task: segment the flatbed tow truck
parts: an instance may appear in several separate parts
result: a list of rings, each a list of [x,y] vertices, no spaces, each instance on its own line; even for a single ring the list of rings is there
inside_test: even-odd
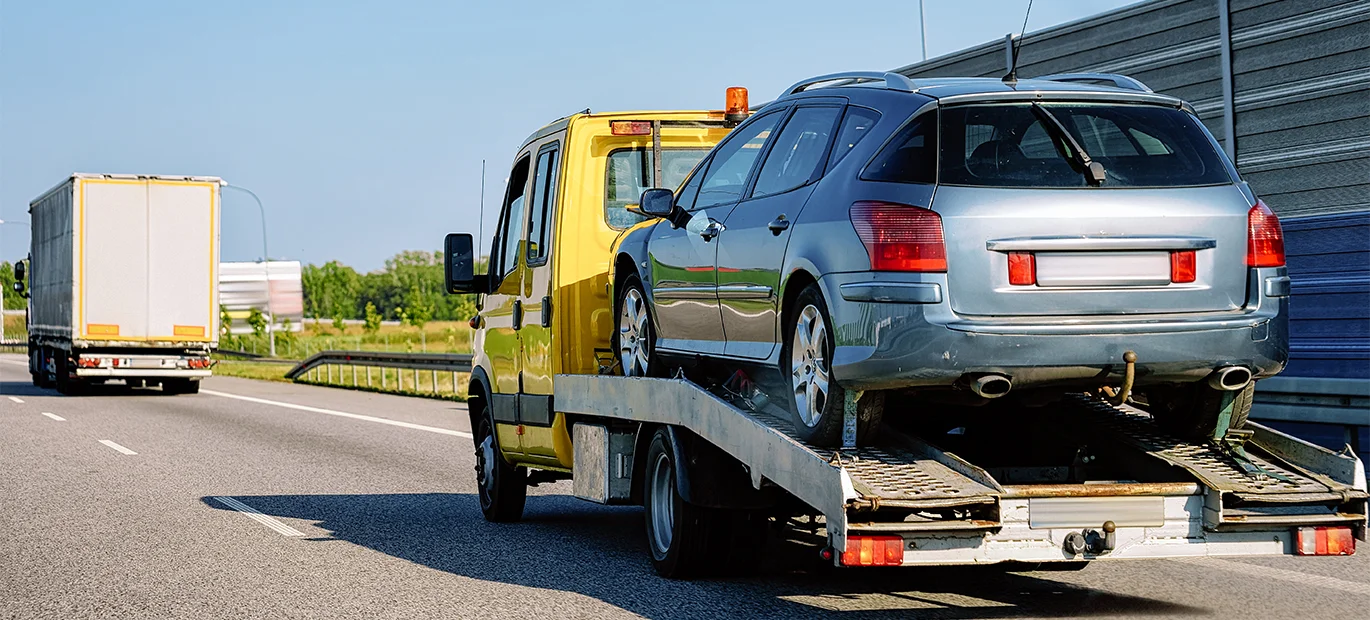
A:
[[[841,565],[912,565],[1067,562],[1109,559],[1236,555],[1349,554],[1366,535],[1366,478],[1363,464],[1348,451],[1336,453],[1252,422],[1250,435],[1240,452],[1211,443],[1183,443],[1162,433],[1145,412],[1128,405],[1115,406],[1083,393],[1038,413],[1068,424],[1074,436],[1088,438],[1089,452],[1105,467],[1128,472],[1128,481],[1069,483],[1040,481],[1059,468],[1000,466],[1003,476],[1037,481],[1003,484],[989,471],[917,437],[886,428],[877,447],[825,449],[801,443],[789,432],[785,414],[772,405],[760,412],[747,410],[688,380],[559,374],[555,380],[557,409],[582,416],[575,426],[575,494],[602,503],[627,499],[628,484],[617,484],[616,475],[632,469],[635,426],[656,425],[686,429],[742,463],[756,489],[774,485],[820,513],[829,542],[828,556]]]
[[[799,520],[813,533],[823,559],[839,566],[958,565],[1016,563],[1072,568],[1097,560],[1199,556],[1348,555],[1367,534],[1367,486],[1364,465],[1348,448],[1337,453],[1254,423],[1195,444],[1166,435],[1145,411],[1121,398],[1079,393],[1048,403],[991,406],[938,427],[926,411],[903,412],[891,401],[873,445],[856,447],[856,394],[848,390],[842,448],[807,445],[792,432],[787,412],[757,395],[672,369],[673,378],[623,377],[612,347],[618,265],[607,265],[611,243],[636,222],[632,201],[645,187],[673,185],[748,112],[744,89],[733,88],[725,111],[576,114],[536,131],[518,151],[493,241],[489,274],[475,274],[477,244],[469,233],[448,234],[444,254],[447,293],[479,293],[469,405],[482,513],[491,521],[515,521],[522,516],[528,486],[571,478],[574,496],[604,504],[643,505],[653,563],[662,576],[683,577],[725,571],[755,560],[771,526]]]

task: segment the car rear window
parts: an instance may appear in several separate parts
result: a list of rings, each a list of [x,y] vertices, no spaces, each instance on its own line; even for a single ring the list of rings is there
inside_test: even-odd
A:
[[[1197,119],[1182,110],[1152,105],[1045,103],[1040,105],[1058,119],[1091,158],[1104,166],[1107,175],[1102,187],[1166,187],[1212,185],[1233,182],[1213,144]],[[1028,103],[944,107],[941,111],[940,183],[983,187],[1088,187],[1085,176],[1066,144]]]
[[[626,206],[638,202],[643,191],[652,187],[651,180],[653,168],[652,150],[640,147],[615,150],[609,154],[605,195],[605,221],[614,229],[626,229],[641,221],[644,217],[627,211]],[[662,150],[662,179],[658,186],[665,188],[676,188],[682,183],[697,164],[708,153],[708,149],[684,148],[672,148]]]

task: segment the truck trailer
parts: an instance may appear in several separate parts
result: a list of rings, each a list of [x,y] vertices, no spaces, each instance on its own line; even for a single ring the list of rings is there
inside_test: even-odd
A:
[[[219,178],[208,177],[94,174],[76,173],[30,203],[32,238],[27,268],[17,274],[28,300],[28,361],[34,384],[71,394],[112,379],[137,387],[160,385],[164,393],[197,393],[200,380],[211,375],[211,352],[217,347],[219,330],[217,275],[219,260]]]

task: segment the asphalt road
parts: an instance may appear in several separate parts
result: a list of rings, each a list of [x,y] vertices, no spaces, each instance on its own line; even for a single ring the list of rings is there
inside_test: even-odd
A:
[[[678,582],[656,578],[650,567],[638,508],[605,508],[569,497],[569,482],[533,488],[523,523],[498,525],[482,520],[476,498],[468,424],[461,404],[305,386],[215,377],[197,396],[163,396],[154,391],[113,392],[69,398],[31,387],[21,356],[4,355],[0,363],[0,618],[221,617],[500,618],[936,617],[940,618],[1193,615],[1264,617],[1364,618],[1370,615],[1370,553],[1346,558],[1277,558],[1096,563],[1079,572],[1007,573],[994,569],[831,570],[812,561],[812,550],[795,543],[774,543],[760,575],[743,579]]]

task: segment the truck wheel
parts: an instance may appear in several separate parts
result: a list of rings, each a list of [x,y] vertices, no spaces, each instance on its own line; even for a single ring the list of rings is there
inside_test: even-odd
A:
[[[167,379],[162,381],[162,389],[164,394],[172,395],[189,394],[198,394],[201,382],[189,379]]]
[[[1229,394],[1233,395],[1230,429],[1241,429],[1246,423],[1253,403],[1255,382],[1251,382],[1242,390],[1226,392],[1210,388],[1205,381],[1189,384],[1148,389],[1146,393],[1150,413],[1161,428],[1187,442],[1201,442],[1211,438],[1218,425],[1218,419],[1224,408],[1224,395]]]
[[[674,449],[669,431],[663,427],[656,431],[648,448],[643,493],[647,536],[655,570],[663,578],[682,579],[724,573],[737,574],[747,572],[758,563],[766,539],[768,520],[760,513],[697,506],[685,501],[676,486],[677,475]]]
[[[84,385],[81,381],[70,376],[69,360],[64,353],[59,352],[55,357],[56,377],[55,382],[57,391],[61,394],[71,396],[80,395],[84,390]]]
[[[790,405],[795,431],[801,440],[825,447],[833,447],[841,444],[846,390],[831,377],[831,363],[834,345],[829,315],[820,290],[816,284],[810,284],[798,296],[790,314],[782,358],[782,371],[790,374],[792,386]],[[884,395],[881,391],[864,392],[857,400],[857,442],[865,446],[872,442],[883,417]]]
[[[651,314],[640,278],[636,275],[631,275],[624,280],[617,306],[618,323],[613,336],[613,346],[618,355],[618,359],[624,376],[639,377],[654,375],[657,368],[654,346],[654,327],[652,323]]]
[[[475,439],[476,474],[481,510],[486,520],[493,522],[514,522],[520,520],[526,501],[526,468],[513,466],[504,459],[499,449],[492,419],[486,411],[479,411],[479,422]]]

